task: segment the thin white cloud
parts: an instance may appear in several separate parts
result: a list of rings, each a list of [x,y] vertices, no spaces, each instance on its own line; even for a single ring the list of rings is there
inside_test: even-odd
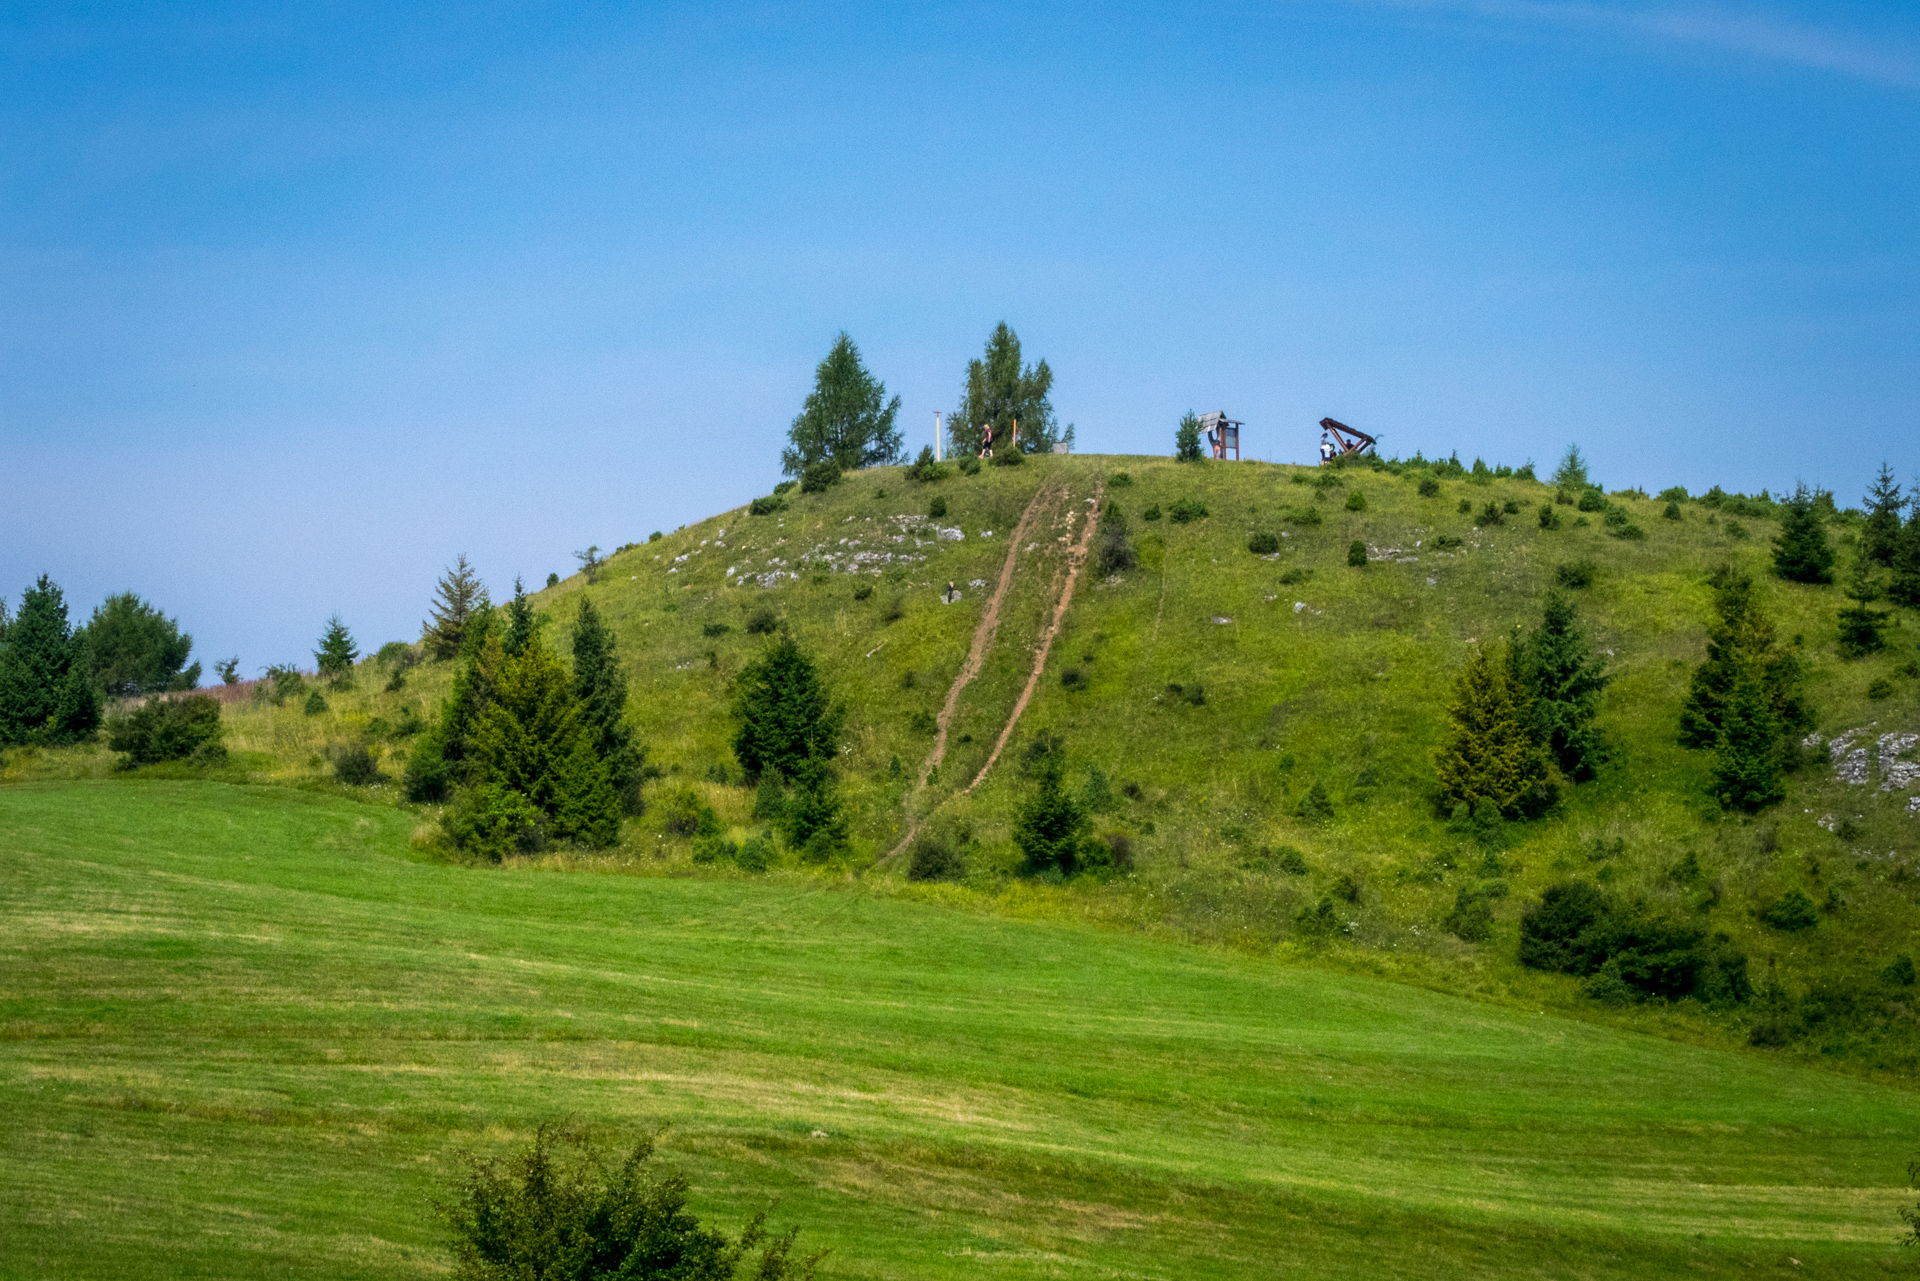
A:
[[[1462,13],[1494,20],[1608,30],[1705,47],[1771,62],[1800,66],[1899,88],[1920,88],[1920,49],[1905,40],[1880,39],[1817,26],[1766,13],[1703,7],[1630,7],[1571,0],[1385,0],[1389,8]]]

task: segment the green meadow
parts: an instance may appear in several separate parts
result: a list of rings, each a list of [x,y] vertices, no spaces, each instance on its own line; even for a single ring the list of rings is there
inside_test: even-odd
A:
[[[447,1266],[429,1204],[460,1147],[494,1153],[568,1114],[612,1137],[663,1128],[662,1156],[693,1179],[695,1209],[733,1227],[762,1207],[834,1251],[828,1272],[843,1277],[1040,1277],[1877,1275],[1900,1265],[1896,1217],[1920,1111],[1912,1091],[1753,1050],[1694,1045],[1227,948],[1198,947],[1065,920],[1013,920],[956,890],[947,904],[790,870],[753,880],[446,865],[414,848],[415,814],[314,791],[196,781],[18,783],[0,794],[0,1275],[26,1278],[428,1275]]]

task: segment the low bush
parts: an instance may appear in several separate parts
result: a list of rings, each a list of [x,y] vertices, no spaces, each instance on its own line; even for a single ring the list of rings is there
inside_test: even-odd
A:
[[[1109,479],[1108,483],[1111,488],[1126,488],[1132,486],[1133,480],[1129,473],[1123,471],[1112,474]]]
[[[783,495],[776,494],[771,496],[756,497],[749,504],[749,514],[755,517],[773,515],[787,508],[787,501]]]
[[[936,460],[931,446],[924,446],[914,463],[905,470],[906,478],[916,483],[932,483],[945,479],[948,473],[947,468]]]
[[[1310,870],[1302,851],[1293,845],[1282,845],[1273,850],[1273,866],[1281,873],[1292,876],[1301,876],[1308,875]]]
[[[1286,585],[1295,585],[1307,581],[1312,575],[1311,569],[1296,566],[1288,569],[1280,575],[1279,582]]]
[[[1608,1000],[1618,995],[1613,979],[1630,991],[1632,998],[1656,996],[1672,999],[1692,995],[1713,1003],[1742,1002],[1752,995],[1745,957],[1721,933],[1708,937],[1703,930],[1636,905],[1618,901],[1594,885],[1576,881],[1553,885],[1523,914],[1520,925],[1519,959],[1524,965],[1591,979],[1606,969],[1611,977],[1589,988],[1595,996]]]
[[[307,716],[315,716],[325,713],[328,709],[328,703],[318,689],[310,691],[303,705],[303,713]]]
[[[1158,504],[1151,505],[1142,512],[1142,520],[1151,522],[1159,520],[1162,516],[1162,511]]]
[[[996,450],[990,461],[995,467],[1011,467],[1023,465],[1024,461],[1024,454],[1019,449]]]
[[[928,517],[935,520],[942,519],[948,515],[948,505],[944,496],[935,496],[928,505]]]
[[[356,744],[336,748],[332,754],[333,773],[336,779],[342,783],[355,786],[370,786],[386,781],[386,776],[379,771],[374,755],[365,744]]]
[[[1552,504],[1543,502],[1538,509],[1538,525],[1543,530],[1557,530],[1562,528],[1562,519]]]
[[[1278,537],[1270,532],[1256,532],[1248,539],[1248,550],[1254,555],[1271,555],[1278,552],[1280,544]]]
[[[209,695],[195,695],[183,698],[152,699],[126,715],[109,720],[106,726],[109,749],[126,754],[121,764],[123,768],[182,759],[212,765],[226,761],[226,750],[221,743],[223,732],[218,701]]]
[[[723,860],[732,861],[737,857],[738,848],[735,844],[717,834],[696,836],[692,846],[691,857],[694,864],[707,865]]]
[[[426,723],[415,708],[410,705],[403,705],[398,711],[392,724],[391,734],[393,738],[402,739],[418,734],[426,728]]]
[[[981,469],[980,460],[976,457],[968,457],[959,464],[959,468],[962,474],[969,476],[977,476]]]
[[[1597,487],[1588,487],[1580,493],[1575,504],[1578,511],[1588,513],[1606,510],[1609,504],[1603,492]]]
[[[1071,692],[1083,691],[1088,688],[1089,681],[1084,670],[1077,667],[1067,667],[1061,673],[1061,683],[1063,688]]]
[[[1463,497],[1458,501],[1457,511],[1461,514],[1471,514],[1473,509],[1471,501]]]
[[[1516,499],[1512,498],[1507,498],[1502,505],[1502,510],[1505,515],[1518,515],[1522,509],[1520,502]]]
[[[1883,676],[1870,681],[1865,694],[1868,699],[1877,701],[1889,698],[1894,692],[1894,687],[1891,681]]]
[[[1555,581],[1559,586],[1571,589],[1584,589],[1592,587],[1599,568],[1593,560],[1581,560],[1558,565],[1555,570]]]
[[[462,1153],[462,1171],[438,1211],[453,1237],[453,1281],[583,1281],[593,1278],[683,1278],[687,1281],[726,1281],[743,1273],[763,1281],[811,1281],[825,1253],[795,1258],[796,1227],[776,1236],[765,1230],[765,1213],[754,1216],[736,1240],[705,1224],[688,1208],[690,1185],[682,1175],[653,1173],[651,1140],[643,1139],[617,1164],[606,1159],[585,1131],[544,1123],[530,1145],[497,1162]]]
[[[871,583],[862,583],[855,587],[852,594],[854,601],[865,601],[873,595],[874,588]]]
[[[800,492],[804,494],[822,493],[841,482],[843,474],[839,465],[830,459],[824,459],[807,465],[803,470],[800,479]]]
[[[896,595],[890,599],[881,616],[881,622],[890,624],[904,617],[906,610],[904,597]]]
[[[1169,519],[1176,524],[1183,524],[1208,517],[1209,513],[1205,505],[1197,501],[1183,498],[1174,502],[1168,509]]]
[[[1463,941],[1473,943],[1485,943],[1492,937],[1493,927],[1492,901],[1506,895],[1508,888],[1505,881],[1495,880],[1458,886],[1454,907],[1443,923],[1445,928]]]
[[[964,877],[966,869],[963,858],[950,842],[934,836],[923,835],[916,838],[909,851],[907,872],[909,880],[922,882],[933,881],[956,881]]]
[[[1657,496],[1659,500],[1670,503],[1684,502],[1689,500],[1688,490],[1681,486],[1673,486],[1661,491]]]
[[[1799,889],[1790,889],[1779,898],[1763,907],[1758,914],[1761,921],[1774,929],[1791,932],[1808,929],[1818,924],[1819,917],[1812,899]]]
[[[1365,568],[1368,563],[1368,553],[1366,544],[1363,540],[1355,539],[1350,543],[1347,553],[1347,563],[1350,567]]]
[[[1356,489],[1349,493],[1344,503],[1345,510],[1352,512],[1363,512],[1367,510],[1367,504],[1364,494]]]
[[[1305,508],[1289,509],[1282,519],[1290,523],[1303,527],[1317,527],[1323,523],[1323,516],[1317,507],[1309,506]]]
[[[1724,530],[1725,534],[1731,539],[1738,541],[1746,540],[1750,537],[1749,532],[1740,524],[1736,521],[1729,520],[1726,524]]]
[[[1418,492],[1421,497],[1436,497],[1440,491],[1440,485],[1437,479],[1429,476],[1421,479],[1418,485]]]
[[[1679,521],[1683,519],[1683,514],[1677,502],[1668,501],[1663,510],[1663,518],[1672,521]]]
[[[1442,534],[1432,539],[1432,547],[1438,551],[1456,550],[1465,547],[1465,540],[1461,536],[1455,535]]]
[[[768,635],[778,630],[779,620],[771,609],[763,606],[753,612],[748,618],[744,626],[745,631],[751,635]]]
[[[708,622],[703,625],[702,632],[704,637],[713,638],[728,634],[732,629],[730,624],[723,622]]]
[[[1323,783],[1316,781],[1295,808],[1294,814],[1307,822],[1318,823],[1329,821],[1334,817],[1334,810],[1328,793]]]
[[[666,801],[663,825],[668,833],[682,837],[707,836],[718,836],[721,831],[717,816],[710,806],[692,788],[681,788]]]
[[[1489,500],[1475,519],[1476,526],[1482,527],[1503,525],[1505,513],[1499,504]]]
[[[526,796],[516,790],[489,783],[460,792],[442,820],[442,829],[455,847],[470,855],[498,863],[511,855],[537,853],[545,844],[544,815]]]

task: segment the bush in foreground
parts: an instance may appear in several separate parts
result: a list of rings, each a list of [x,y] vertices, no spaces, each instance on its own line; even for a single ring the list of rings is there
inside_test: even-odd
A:
[[[683,1176],[652,1170],[652,1140],[641,1139],[618,1165],[612,1165],[583,1131],[559,1125],[542,1125],[529,1146],[497,1162],[464,1154],[464,1169],[449,1199],[436,1206],[452,1234],[455,1281],[597,1281],[601,1278],[671,1278],[675,1281],[727,1281],[743,1274],[759,1281],[803,1281],[814,1276],[824,1252],[796,1259],[792,1254],[798,1227],[776,1236],[766,1231],[764,1212],[751,1220],[736,1240],[704,1224],[687,1207],[689,1184]]]
[[[108,747],[127,756],[121,765],[126,768],[172,760],[190,760],[207,765],[225,762],[219,703],[209,695],[196,695],[177,699],[152,699],[126,716],[108,721]]]

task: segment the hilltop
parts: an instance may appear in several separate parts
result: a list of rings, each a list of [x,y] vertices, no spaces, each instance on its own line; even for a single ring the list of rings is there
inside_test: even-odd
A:
[[[713,807],[736,840],[761,829],[730,744],[734,679],[780,628],[813,653],[849,715],[840,767],[854,852],[833,868],[800,868],[789,853],[776,875],[845,877],[996,911],[1088,917],[1188,939],[1299,955],[1480,996],[1712,1040],[1759,1040],[1905,1073],[1916,1063],[1909,989],[1885,979],[1918,926],[1911,738],[1920,727],[1911,633],[1896,628],[1887,654],[1848,661],[1835,648],[1839,589],[1788,584],[1766,574],[1777,508],[1768,501],[1610,495],[1611,518],[1560,505],[1561,529],[1535,520],[1556,491],[1524,474],[1423,463],[1323,468],[1134,457],[1041,456],[923,484],[898,466],[857,471],[824,493],[788,493],[617,551],[590,582],[579,574],[534,597],[542,624],[563,654],[578,596],[589,594],[614,628],[633,680],[631,714],[661,774],[615,852],[557,860],[690,873],[691,847],[666,821],[687,792]],[[1455,679],[1476,645],[1537,624],[1548,588],[1565,580],[1612,676],[1599,715],[1612,761],[1543,820],[1512,825],[1493,851],[1452,828],[1433,802],[1433,765]],[[1784,802],[1753,817],[1726,814],[1709,795],[1710,757],[1676,742],[1677,710],[1704,651],[1714,569],[1748,570],[1781,637],[1803,663],[1818,729]],[[1757,999],[1710,1010],[1695,1001],[1600,1004],[1573,979],[1522,969],[1515,960],[1517,919],[1547,885],[1575,878],[1728,938],[1748,959]],[[400,709],[431,719],[452,665],[418,667],[391,693],[374,664],[320,716],[261,701],[228,709],[237,770],[286,780],[323,779],[328,745],[356,738],[387,742],[386,770],[401,770]],[[1059,736],[1070,773],[1123,864],[1115,874],[1056,883],[1017,877],[1011,818],[1027,787],[1022,756],[1040,734]],[[1111,503],[1126,520],[1138,565],[1104,577],[1080,565],[1090,513]],[[966,869],[955,885],[909,885],[901,843],[918,829],[958,847]],[[1446,927],[1462,889],[1498,881],[1491,938],[1466,943]],[[1818,924],[1788,933],[1762,922],[1760,911],[1793,889],[1817,905]],[[1301,912],[1330,900],[1333,928],[1304,929]],[[1843,554],[1858,518],[1835,512],[1828,525]],[[1300,812],[1317,785],[1332,814]],[[1365,567],[1348,565],[1354,541],[1366,545]]]

